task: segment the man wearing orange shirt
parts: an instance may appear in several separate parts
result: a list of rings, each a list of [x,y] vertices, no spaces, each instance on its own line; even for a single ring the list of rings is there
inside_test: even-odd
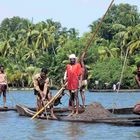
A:
[[[66,68],[65,77],[64,75],[64,80],[68,82],[67,86],[67,90],[69,90],[71,103],[72,105],[72,113],[68,116],[73,116],[71,115],[75,114],[73,113],[78,114],[79,112],[78,113],[79,109],[79,104],[78,93],[78,89],[81,84],[82,79],[81,75],[82,73],[81,69],[81,65],[80,64],[76,62],[76,58],[75,54],[72,54],[69,56],[70,64],[67,64]],[[76,113],[75,112],[74,105],[74,102],[76,102]],[[80,78],[80,83],[79,81]]]

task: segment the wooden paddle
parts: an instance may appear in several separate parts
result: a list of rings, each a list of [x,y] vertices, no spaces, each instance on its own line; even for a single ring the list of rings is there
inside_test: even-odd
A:
[[[39,114],[47,107],[51,104],[60,96],[62,92],[65,88],[67,86],[67,82],[64,86],[64,87],[61,88],[49,102],[44,105],[44,107],[43,107],[37,112],[35,114],[31,119],[33,119]]]

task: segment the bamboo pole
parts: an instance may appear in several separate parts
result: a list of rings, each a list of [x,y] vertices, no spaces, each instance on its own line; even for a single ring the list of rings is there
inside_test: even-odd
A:
[[[80,54],[80,59],[83,55],[84,58],[85,53],[86,55],[87,50],[91,43],[94,39],[98,31],[101,26],[104,19],[105,19],[105,15],[106,16],[114,1],[115,0],[112,0],[108,8],[103,16],[101,20],[96,28],[96,29],[89,41],[83,51],[81,55]]]

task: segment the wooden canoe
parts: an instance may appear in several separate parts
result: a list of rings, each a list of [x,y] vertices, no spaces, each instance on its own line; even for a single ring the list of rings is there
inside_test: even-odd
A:
[[[114,109],[110,108],[112,109],[108,109],[111,113],[115,114],[119,114],[117,115],[122,114],[134,114],[133,111],[133,107],[128,107],[124,108],[116,108]],[[66,107],[60,108],[62,107],[56,107],[55,109],[54,107],[54,112],[56,113],[60,113],[69,112],[72,110],[70,108]],[[30,107],[24,106],[30,109],[31,110],[36,111],[36,108],[32,107]],[[79,111],[81,114],[84,110],[82,107],[79,107]],[[47,111],[51,110],[49,108],[48,107]],[[16,110],[17,110],[17,108],[13,109]]]
[[[140,116],[123,116],[119,117],[115,116],[109,118],[99,119],[85,120],[73,119],[65,116],[65,113],[63,116],[63,113],[59,115],[57,115],[58,119],[53,119],[49,117],[47,117],[47,119],[52,120],[62,121],[73,122],[89,123],[103,123],[115,125],[128,126],[140,126]],[[36,112],[32,110],[25,106],[21,105],[16,105],[17,113],[18,111],[19,115],[23,116],[32,117]],[[38,117],[38,119],[46,119],[46,117],[44,116],[42,117]]]
[[[129,107],[125,108],[122,108],[108,109],[109,111],[114,113],[115,114],[133,114],[133,107]],[[60,108],[62,107],[56,107],[55,109],[54,107],[54,112],[57,113],[61,113],[66,112],[64,113],[69,112],[72,110],[66,107]],[[6,108],[0,107],[0,112],[13,111],[17,111],[17,108],[15,107],[10,107]],[[36,108],[32,107],[29,107],[25,106],[31,110],[36,111]],[[79,109],[80,112],[83,112],[84,110],[81,106]],[[47,109],[48,111],[50,110],[48,109]]]

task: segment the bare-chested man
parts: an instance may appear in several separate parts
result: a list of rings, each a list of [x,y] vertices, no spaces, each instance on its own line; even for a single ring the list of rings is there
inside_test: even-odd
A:
[[[36,74],[33,78],[34,90],[35,95],[37,95],[37,111],[39,111],[44,105],[43,101],[44,102],[45,100],[49,100],[48,101],[52,98],[51,92],[49,90],[49,78],[48,80],[47,75],[48,71],[47,68],[42,68],[40,73]],[[51,113],[51,117],[56,119],[56,116],[55,116],[53,111],[53,107],[52,106],[50,107]]]

